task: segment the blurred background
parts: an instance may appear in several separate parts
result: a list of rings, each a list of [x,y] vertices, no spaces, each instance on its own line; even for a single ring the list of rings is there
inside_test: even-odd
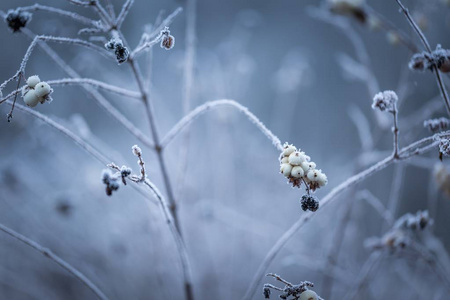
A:
[[[195,56],[191,109],[210,100],[232,99],[249,108],[275,135],[305,151],[328,176],[328,185],[317,192],[319,199],[358,170],[364,169],[391,153],[392,141],[390,118],[370,109],[374,92],[393,89],[400,97],[399,117],[400,145],[404,146],[430,134],[422,125],[425,119],[447,116],[432,72],[414,73],[407,68],[413,52],[400,42],[396,33],[367,18],[362,22],[348,13],[331,14],[323,2],[311,0],[249,1],[216,1],[196,0]],[[156,204],[148,204],[143,196],[127,184],[108,198],[101,180],[102,165],[53,128],[17,110],[11,123],[5,120],[10,106],[0,105],[0,222],[47,247],[80,270],[112,299],[183,299],[182,276],[173,240]],[[303,191],[291,187],[279,172],[279,153],[245,116],[232,108],[224,107],[209,112],[195,121],[189,130],[188,144],[184,135],[178,136],[164,152],[179,208],[180,222],[192,264],[196,299],[241,299],[264,256],[283,233],[304,214],[299,203]],[[441,190],[449,183],[436,181],[435,170],[446,172],[447,161],[440,165],[437,149],[427,155],[391,166],[350,189],[303,227],[282,250],[268,269],[295,283],[306,280],[314,282],[316,291],[327,299],[344,299],[348,293],[357,290],[360,300],[387,297],[394,299],[448,299],[448,288],[424,260],[396,252],[384,256],[361,285],[360,272],[371,253],[363,244],[368,237],[384,235],[389,227],[362,195],[370,194],[389,208],[395,219],[405,214],[428,209],[434,224],[428,233],[437,245],[432,255],[444,260],[450,247],[449,221],[450,201]],[[73,277],[45,257],[1,232],[0,237],[0,299],[95,299],[94,295]],[[79,86],[54,87],[53,102],[35,108],[78,134],[118,164],[140,170],[130,148],[139,142],[91,99]],[[184,74],[186,47],[186,12],[185,8],[169,27],[176,41],[174,49],[166,51],[158,46],[153,47],[151,66],[143,55],[139,61],[143,73],[151,72],[150,96],[154,103],[159,132],[163,137],[183,115]],[[137,91],[130,68],[79,47],[54,43],[49,45],[71,66],[84,77],[96,79]],[[449,48],[450,9],[444,1],[405,1],[413,15],[419,21],[433,48],[438,44]],[[142,34],[161,12],[165,17],[179,7],[186,8],[186,1],[136,0],[123,26],[123,33],[132,47],[138,44]],[[0,27],[1,50],[0,65],[1,83],[15,74],[30,42],[24,34],[13,33],[3,21]],[[45,12],[34,12],[32,20],[26,27],[35,33],[89,39],[76,33],[83,27],[71,20]],[[422,51],[419,41],[393,1],[368,1],[370,15],[381,14],[383,22],[397,28]],[[30,58],[26,76],[38,74],[43,81],[68,77],[38,46]],[[139,128],[150,136],[150,129],[141,103],[102,91],[106,98]],[[142,146],[149,178],[166,194],[155,152]],[[73,11],[97,20],[93,10],[72,5],[67,1],[41,0],[40,4]],[[35,1],[2,0],[0,11],[32,5]],[[253,298],[262,300],[262,286],[265,282],[282,285],[267,277]],[[356,38],[365,51],[356,50],[350,37]],[[124,0],[112,0],[118,14]],[[361,54],[368,56],[369,66],[360,64]],[[13,82],[3,92],[4,96],[16,88]]]

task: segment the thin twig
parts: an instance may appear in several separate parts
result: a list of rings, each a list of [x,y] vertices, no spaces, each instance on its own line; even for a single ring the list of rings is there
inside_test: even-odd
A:
[[[29,6],[16,8],[16,10],[23,11],[43,11],[53,13],[62,16],[70,18],[76,21],[89,26],[93,26],[97,28],[98,28],[98,24],[96,21],[73,12],[64,10],[57,8],[49,6],[42,5],[36,3],[36,4]]]
[[[283,148],[281,142],[278,137],[273,134],[259,119],[244,106],[233,100],[225,99],[219,100],[211,101],[197,107],[184,117],[175,125],[172,128],[164,137],[161,142],[161,147],[165,148],[180,132],[186,128],[195,120],[200,116],[210,110],[217,107],[222,106],[230,106],[238,109],[238,111],[246,115],[249,120],[272,142],[276,149],[282,151]]]
[[[134,2],[134,0],[127,0],[124,4],[115,22],[115,27],[116,29],[120,29],[122,25],[122,24],[129,12]]]
[[[108,297],[89,279],[85,275],[79,271],[74,267],[64,260],[55,254],[49,249],[42,246],[36,242],[26,237],[4,225],[0,223],[0,230],[21,242],[38,252],[39,252],[51,260],[70,273],[75,277],[84,285],[88,288],[95,294],[98,299],[103,300],[108,300]]]

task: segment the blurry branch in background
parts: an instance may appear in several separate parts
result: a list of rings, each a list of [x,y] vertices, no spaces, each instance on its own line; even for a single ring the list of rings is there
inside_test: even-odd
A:
[[[40,253],[54,262],[77,278],[80,282],[91,290],[95,294],[98,299],[103,300],[110,300],[91,280],[89,280],[86,276],[64,260],[55,254],[49,249],[42,246],[36,242],[18,233],[2,224],[0,224],[0,230]]]
[[[186,5],[186,46],[184,62],[183,78],[182,99],[183,115],[187,115],[191,109],[191,105],[195,83],[195,77],[196,41],[196,12],[197,0],[187,0]],[[184,182],[186,177],[185,175],[188,167],[188,157],[190,146],[190,132],[188,131],[184,133],[182,140],[182,145],[180,154],[177,183],[178,189],[178,195],[183,195]]]

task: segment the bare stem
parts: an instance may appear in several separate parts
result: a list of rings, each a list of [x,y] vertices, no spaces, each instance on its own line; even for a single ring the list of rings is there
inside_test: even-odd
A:
[[[108,300],[108,297],[90,280],[82,273],[74,267],[64,260],[55,254],[49,249],[42,246],[36,242],[26,237],[2,224],[0,224],[0,230],[21,242],[38,252],[39,252],[51,260],[70,273],[75,277],[84,285],[88,288],[95,294],[98,299],[103,300]]]
[[[161,147],[164,148],[183,130],[186,128],[195,120],[200,116],[213,108],[221,106],[230,106],[236,108],[240,112],[246,115],[249,120],[271,141],[275,148],[282,152],[283,149],[282,144],[278,137],[273,134],[254,114],[250,112],[248,108],[244,106],[233,100],[223,99],[221,100],[211,101],[199,106],[193,110],[187,115],[180,120],[164,137],[161,142]]]
[[[394,103],[393,118],[393,142],[393,155],[394,159],[398,159],[399,153],[399,149],[398,136],[399,132],[398,125],[398,119],[397,115],[398,115],[397,105],[395,104]]]
[[[53,7],[39,4],[34,4],[34,5],[23,7],[18,7],[17,10],[24,11],[43,11],[56,14],[62,16],[70,18],[80,23],[98,28],[97,22],[93,20],[70,11],[68,11]]]

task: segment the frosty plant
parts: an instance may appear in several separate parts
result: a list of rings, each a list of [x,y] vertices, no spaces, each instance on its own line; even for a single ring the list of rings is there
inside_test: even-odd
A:
[[[280,156],[280,171],[289,181],[294,187],[300,188],[303,183],[308,194],[304,194],[301,199],[301,206],[304,211],[308,210],[315,211],[319,208],[319,202],[312,194],[315,190],[326,185],[328,181],[326,176],[320,169],[316,169],[316,164],[312,162],[310,157],[304,152],[292,145],[285,143],[283,146],[283,150]]]
[[[17,81],[17,85],[0,100],[12,108],[6,117],[10,122],[16,109],[44,122],[70,139],[106,167],[101,174],[101,181],[108,196],[115,195],[122,185],[128,185],[139,190],[143,187],[148,189],[144,194],[147,200],[155,198],[174,241],[181,266],[185,299],[193,300],[195,278],[191,273],[188,250],[182,237],[182,230],[177,213],[178,209],[174,191],[164,155],[167,146],[203,114],[214,109],[228,106],[243,114],[272,144],[279,154],[280,171],[292,186],[306,189],[300,200],[301,208],[305,211],[291,227],[281,235],[257,269],[243,299],[250,299],[261,286],[261,281],[275,257],[292,238],[309,220],[318,215],[319,201],[314,195],[315,191],[327,185],[328,179],[305,152],[288,143],[282,145],[279,139],[247,108],[233,100],[225,99],[205,103],[190,111],[186,108],[185,115],[164,136],[160,135],[155,111],[149,91],[150,84],[142,72],[137,59],[158,44],[164,50],[171,50],[175,44],[175,39],[168,27],[182,9],[177,9],[163,20],[156,23],[151,32],[143,33],[140,42],[134,47],[129,45],[121,27],[133,4],[134,0],[126,0],[117,17],[110,4],[106,9],[99,0],[82,1],[78,0],[68,0],[72,4],[93,9],[97,19],[92,19],[72,12],[37,4],[0,13],[12,33],[22,33],[31,39],[31,44],[26,51],[19,68],[15,74],[0,85],[0,92],[4,91],[10,83]],[[139,172],[135,173],[126,165],[119,167],[109,157],[57,122],[33,109],[38,104],[52,101],[53,88],[78,85],[115,120],[137,139],[144,150],[137,146],[132,146],[132,152],[138,159]],[[371,97],[375,94],[372,107],[388,116],[393,115],[393,152],[386,157],[371,161],[360,170],[330,190],[320,201],[321,210],[337,199],[345,191],[394,163],[438,149],[442,157],[450,155],[450,134],[447,130],[449,122],[447,118],[430,119],[423,124],[434,132],[402,148],[399,144],[398,114],[399,98],[395,92],[388,90],[382,92],[369,70],[370,56],[359,53],[360,58],[359,73],[371,91]],[[73,69],[50,47],[49,43],[58,43],[70,46],[83,47],[106,58],[118,68],[129,68],[137,86],[137,91],[82,76]],[[448,95],[440,74],[449,70],[449,52],[439,46],[432,52],[425,37],[401,3],[397,1],[426,48],[423,53],[415,52],[409,66],[415,70],[430,70],[435,74],[445,105],[450,113]],[[32,12],[43,11],[73,20],[83,26],[79,32],[80,36],[89,35],[89,39],[36,35],[28,28]],[[40,77],[44,78],[44,74],[27,76],[27,64],[37,45],[65,72],[69,78],[41,81]],[[47,249],[1,224],[1,230],[51,259],[73,275],[92,291],[100,299],[108,299],[86,276]],[[269,298],[273,290],[280,292],[280,299],[315,300],[321,299],[312,288],[313,284],[307,281],[296,284],[289,283],[276,274],[267,274],[286,285],[283,289],[270,284],[263,285],[264,298]],[[111,93],[139,102],[145,111],[148,120],[149,134],[143,131],[109,102],[99,91]],[[412,225],[422,230],[429,225],[426,213],[419,216],[410,216],[398,222],[383,238],[378,240],[378,247],[401,248],[404,243],[397,233],[411,234]],[[327,11],[342,16],[349,16],[366,25],[367,18],[376,15],[363,1],[327,1]],[[164,195],[148,177],[147,170],[158,166],[165,189]],[[191,83],[194,65],[191,55],[185,65],[186,82]],[[156,153],[156,163],[147,165],[144,161],[143,154],[147,150]],[[401,41],[410,49],[416,48],[400,31],[395,31]],[[183,106],[189,108],[190,87],[186,87]],[[195,41],[194,27],[190,27],[191,38]],[[16,104],[17,98],[21,98],[26,105]],[[361,45],[354,40],[355,48],[361,50]],[[389,30],[393,30],[388,23],[382,23]],[[24,86],[20,86],[22,80],[27,82]],[[351,28],[343,26],[351,34]],[[147,195],[149,190],[153,198]]]

